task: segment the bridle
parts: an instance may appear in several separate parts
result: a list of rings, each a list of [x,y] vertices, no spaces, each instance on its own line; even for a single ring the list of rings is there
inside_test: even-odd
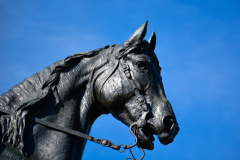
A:
[[[106,147],[109,147],[115,150],[117,150],[121,153],[125,151],[127,149],[129,149],[134,159],[130,158],[126,158],[125,160],[129,159],[133,160],[141,160],[144,158],[145,154],[144,150],[142,148],[138,147],[142,152],[143,154],[141,158],[139,159],[135,159],[131,150],[131,148],[135,147],[138,143],[138,139],[134,132],[133,131],[133,127],[135,126],[138,128],[143,128],[146,124],[146,117],[149,112],[148,108],[147,107],[146,101],[143,95],[141,95],[130,73],[130,69],[127,63],[124,62],[123,57],[121,57],[120,59],[119,57],[119,62],[120,66],[126,77],[131,87],[134,91],[137,101],[137,105],[141,107],[142,109],[142,113],[138,120],[129,126],[129,130],[132,135],[133,135],[135,139],[135,143],[132,145],[128,145],[120,144],[122,145],[117,145],[106,139],[100,139],[93,137],[81,132],[66,128],[63,127],[59,125],[49,122],[46,121],[36,117],[31,117],[31,121],[49,128],[52,129],[66,133],[72,135],[86,139],[102,145]],[[0,112],[10,115],[15,115],[11,111],[0,108]],[[123,147],[123,148],[122,152],[120,149]]]
[[[133,79],[130,72],[130,69],[127,63],[124,62],[123,58],[121,58],[120,61],[120,65],[131,87],[134,91],[137,101],[137,105],[141,107],[142,109],[142,113],[138,120],[132,124],[130,125],[129,130],[131,134],[135,137],[135,143],[132,145],[123,145],[124,150],[119,152],[122,152],[126,150],[124,149],[129,149],[134,159],[135,160],[135,158],[132,153],[131,148],[132,148],[138,144],[138,139],[136,135],[132,132],[132,128],[135,126],[138,128],[143,128],[146,124],[146,117],[149,112],[148,108],[147,107],[146,101],[143,95],[141,95],[136,85],[136,84]],[[142,148],[138,147],[142,152],[143,154],[141,158],[138,160],[142,160],[144,158],[145,154],[144,150]],[[127,158],[124,160],[130,159],[132,160],[132,158]]]

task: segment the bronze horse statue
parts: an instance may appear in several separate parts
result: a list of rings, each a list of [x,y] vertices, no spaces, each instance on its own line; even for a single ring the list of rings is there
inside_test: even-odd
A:
[[[110,113],[118,120],[130,127],[131,133],[135,136],[136,140],[135,144],[140,148],[151,150],[154,148],[154,139],[153,135],[157,135],[160,142],[165,145],[171,143],[179,130],[178,124],[171,105],[166,97],[162,82],[159,63],[154,51],[156,43],[156,37],[154,31],[149,41],[144,40],[147,29],[147,21],[139,27],[127,41],[120,45],[115,45],[107,46],[91,51],[77,53],[69,56],[65,59],[54,63],[35,74],[25,79],[19,84],[0,96],[0,136],[2,141],[0,144],[0,159],[6,159],[13,160],[17,159],[50,160],[55,159],[60,160],[81,159],[87,140],[88,139],[120,151],[120,146],[112,144],[109,140],[100,140],[92,137],[86,139],[74,135],[79,134],[88,135],[95,120],[101,115]],[[131,148],[131,145],[124,146],[123,149]]]

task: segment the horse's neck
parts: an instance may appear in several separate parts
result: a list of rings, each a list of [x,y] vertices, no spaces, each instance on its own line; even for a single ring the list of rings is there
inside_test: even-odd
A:
[[[98,66],[94,66],[95,61],[102,57],[98,55],[93,58],[89,59],[84,59],[78,64],[73,68],[67,72],[61,73],[59,78],[59,82],[56,86],[57,93],[59,97],[59,104],[55,108],[56,114],[54,115],[61,119],[65,119],[65,123],[70,123],[72,124],[65,124],[70,126],[69,127],[88,134],[90,131],[91,126],[95,119],[100,116],[98,108],[95,104],[94,99],[92,94],[93,90],[92,89],[90,80],[94,69],[98,68]],[[89,64],[91,65],[86,65]]]
[[[106,69],[108,61],[107,59],[112,52],[109,49],[108,54],[99,55],[100,54],[87,58],[83,58],[80,63],[60,73],[56,83],[51,83],[55,86],[50,86],[49,92],[46,92],[46,97],[42,97],[45,103],[37,103],[28,107],[33,110],[34,116],[36,116],[47,121],[61,126],[88,134],[95,119],[103,113],[98,106],[94,102],[92,94],[93,93],[91,79],[97,78],[101,80],[102,76],[107,75],[101,73],[107,73],[108,70]],[[39,159],[40,156],[43,159],[75,159],[81,158],[86,142],[84,139],[69,135],[65,133],[53,130],[38,124],[30,123],[26,132],[27,137],[25,147],[24,149],[29,156],[33,159]],[[32,97],[35,97],[33,93],[41,90],[41,87],[48,79],[55,67],[56,66],[64,62],[60,61],[55,64],[49,66],[38,73],[26,79],[20,84],[16,86],[9,92],[1,96],[0,107],[7,110],[15,110],[27,102],[31,100]],[[42,107],[40,112],[35,113],[34,106]],[[11,99],[20,103],[11,105],[12,101]],[[17,100],[14,99],[19,95],[18,90],[22,91]],[[31,88],[26,91],[25,86],[26,85]],[[22,113],[26,112],[20,112],[23,108],[18,112]]]
[[[59,98],[59,103],[49,111],[47,116],[43,116],[43,119],[66,128],[72,129],[84,133],[89,134],[92,125],[95,119],[100,115],[97,108],[89,98],[91,93],[89,85],[89,76],[82,77],[81,72],[76,72],[80,75],[75,74],[75,78],[68,76],[73,74],[74,70],[78,70],[80,68],[76,68],[69,72],[62,73],[59,78],[59,82],[56,86],[57,93]],[[51,130],[46,128],[42,129],[42,125],[37,125],[34,129],[34,131],[40,131],[46,135],[43,137],[39,136],[39,133],[34,133],[34,140],[37,144],[32,158],[41,156],[47,159],[52,159],[51,155],[61,155],[61,157],[58,157],[59,160],[64,159],[72,159],[73,156],[77,159],[81,158],[85,147],[86,141],[85,139],[66,134],[59,131],[57,132]],[[48,105],[55,104],[55,102],[52,102]],[[50,146],[47,148],[43,146]],[[76,77],[81,77],[77,79]]]
[[[59,121],[59,125],[72,129],[88,134],[89,134],[92,125],[94,121],[101,114],[97,114],[97,110],[98,110],[95,105],[94,107],[89,99],[89,92],[86,88],[80,93],[74,94],[70,96],[72,98],[70,99],[65,99],[64,101],[60,102],[56,109],[56,114],[54,115]]]

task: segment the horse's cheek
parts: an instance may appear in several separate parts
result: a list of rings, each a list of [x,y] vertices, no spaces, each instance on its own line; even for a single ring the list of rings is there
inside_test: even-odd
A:
[[[137,87],[140,91],[145,91],[149,86],[149,78],[147,73],[145,73],[141,72],[136,69],[135,69],[132,71],[132,75],[135,83]]]
[[[116,105],[117,108],[116,104],[120,104],[121,102],[122,97],[124,94],[122,88],[123,87],[122,85],[121,78],[112,76],[114,77],[110,77],[103,86],[101,92],[101,101],[104,106],[109,108],[109,110],[113,110]]]

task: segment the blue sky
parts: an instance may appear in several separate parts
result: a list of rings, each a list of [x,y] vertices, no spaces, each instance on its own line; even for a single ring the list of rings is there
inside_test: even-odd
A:
[[[152,31],[155,31],[157,36],[156,52],[162,69],[163,82],[167,96],[173,107],[180,127],[180,131],[173,143],[166,147],[155,141],[155,150],[146,152],[145,160],[156,159],[205,160],[220,159],[240,159],[240,115],[240,76],[239,72],[240,64],[240,1],[236,0],[205,0],[197,1],[181,0],[173,0],[165,1],[161,0],[135,1],[124,0],[80,1],[32,1],[0,0],[0,94],[4,93],[16,84],[54,62],[77,52],[88,51],[107,45],[123,43],[145,20],[149,21],[146,39],[150,37]],[[94,124],[90,135],[100,138],[106,138],[117,144],[132,144],[134,140],[127,127],[116,120],[110,115],[103,115]],[[131,156],[128,151],[121,154],[116,151],[101,146],[92,142],[88,142],[84,153],[83,160],[100,159],[112,159],[121,160]],[[141,157],[141,152],[134,150],[136,157]]]

